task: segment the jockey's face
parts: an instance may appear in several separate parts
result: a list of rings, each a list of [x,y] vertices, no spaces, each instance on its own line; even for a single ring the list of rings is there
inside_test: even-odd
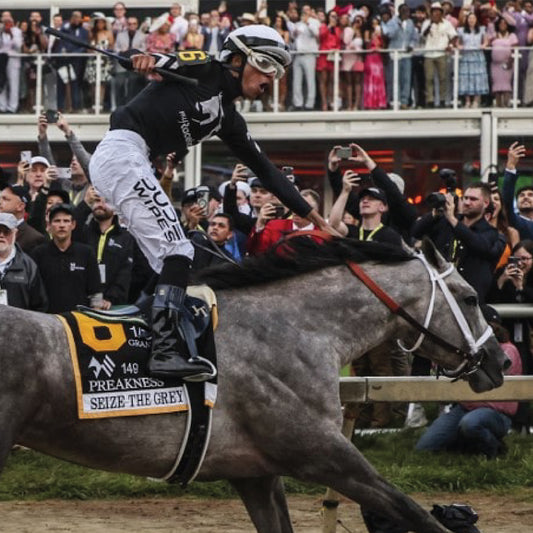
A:
[[[253,100],[258,98],[267,91],[268,91],[272,84],[274,79],[274,73],[268,74],[261,72],[246,62],[243,73],[242,80],[242,92],[244,97]]]

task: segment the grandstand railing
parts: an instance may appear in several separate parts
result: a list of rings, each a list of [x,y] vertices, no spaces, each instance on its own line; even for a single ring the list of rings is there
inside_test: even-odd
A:
[[[292,52],[293,55],[310,55],[333,54],[333,81],[332,112],[341,112],[341,57],[346,54],[362,56],[379,53],[383,58],[392,62],[393,95],[390,107],[382,112],[400,112],[399,89],[399,62],[401,58],[408,56],[412,58],[416,56],[422,57],[427,53],[439,51],[447,56],[450,68],[449,75],[449,84],[451,88],[450,107],[456,110],[461,106],[461,99],[459,93],[459,67],[461,55],[472,51],[457,48],[450,52],[445,52],[441,50],[415,49],[411,51],[397,50],[363,50],[359,51],[345,50],[326,50],[310,54],[306,53]],[[101,84],[101,69],[103,61],[110,61],[99,54],[90,54],[12,54],[12,57],[21,57],[24,62],[33,62],[36,66],[36,97],[32,112],[38,114],[44,109],[43,98],[43,66],[53,64],[54,60],[79,57],[96,58],[96,87]],[[512,52],[512,89],[511,108],[516,109],[523,103],[519,99],[518,88],[519,90],[520,59],[523,53],[529,52],[533,47],[513,47]],[[279,82],[275,80],[272,97],[272,109],[275,114],[281,111],[279,99]],[[98,115],[103,113],[100,91],[95,91],[95,98],[91,109],[84,110]],[[486,62],[487,74],[490,80],[490,64]],[[486,48],[481,51],[490,51],[492,48]],[[20,76],[25,75],[23,69]]]

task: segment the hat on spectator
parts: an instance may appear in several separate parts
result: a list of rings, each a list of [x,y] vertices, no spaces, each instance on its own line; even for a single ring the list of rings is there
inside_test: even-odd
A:
[[[260,179],[256,177],[253,177],[249,179],[248,183],[251,189],[252,188],[265,188]]]
[[[50,163],[49,162],[45,157],[41,156],[35,156],[31,158],[30,163],[33,167],[34,164],[41,164],[47,167],[47,168],[50,167]]]
[[[164,14],[158,17],[152,24],[149,29],[149,33],[152,33],[159,30],[164,24],[170,24],[169,13],[164,13]]]
[[[60,188],[54,187],[56,188],[51,188],[46,196],[48,198],[54,196],[60,197],[62,199],[62,203],[66,204],[70,204],[70,198],[69,193],[65,190]]]
[[[14,215],[10,213],[6,213],[2,212],[1,214],[0,212],[0,226],[4,226],[11,230],[15,229],[19,223]]]
[[[93,29],[95,25],[98,20],[104,20],[106,23],[106,28],[111,30],[111,26],[110,22],[104,13],[100,12],[94,12],[91,14],[90,21],[90,25]]]
[[[16,185],[12,185],[14,186],[9,186],[9,189],[23,201],[27,208],[28,205],[31,201],[31,197],[30,197],[28,188],[24,186]]]
[[[198,197],[197,198],[197,193],[195,188],[191,188],[184,191],[181,201],[181,205],[183,206],[193,204],[197,201]]]
[[[443,11],[443,9],[442,4],[438,1],[431,3],[431,5],[430,10],[434,10],[437,9]]]
[[[367,188],[362,190],[359,194],[359,200],[367,196],[377,199],[381,201],[386,204],[387,204],[387,198],[385,193],[383,190],[376,187],[369,187]]]
[[[71,204],[63,203],[59,204],[56,204],[52,206],[49,212],[49,221],[52,221],[55,216],[59,213],[65,213],[69,215],[73,216],[74,214],[73,208]]]
[[[249,197],[251,192],[250,186],[246,183],[242,181],[237,181],[236,184],[238,190],[242,191],[245,195],[247,197]],[[227,181],[222,183],[219,187],[218,191],[221,195],[223,197],[225,193],[226,187],[230,181],[231,180],[227,180]]]
[[[249,22],[253,24],[256,24],[257,22],[255,15],[251,14],[253,13],[244,12],[239,18],[238,16],[238,21],[242,23],[243,22]]]
[[[395,173],[388,173],[388,176],[390,179],[396,186],[402,194],[404,193],[405,189],[405,183],[402,177]]]

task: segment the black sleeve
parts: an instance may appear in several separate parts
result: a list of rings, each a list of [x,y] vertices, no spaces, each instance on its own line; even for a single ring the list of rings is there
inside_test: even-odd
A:
[[[311,207],[292,184],[272,163],[266,156],[258,145],[250,136],[245,122],[242,116],[235,109],[233,105],[225,108],[226,115],[223,121],[222,128],[218,133],[219,137],[226,143],[236,156],[255,172],[267,190],[275,194],[284,205],[297,214],[304,217],[311,211]]]
[[[246,234],[248,234],[254,226],[255,222],[254,218],[239,211],[237,203],[237,187],[232,188],[228,183],[225,189],[223,201],[223,212],[232,216],[234,227]]]
[[[87,270],[86,291],[87,297],[102,291],[102,286],[96,256],[93,250],[88,246],[86,246],[87,250],[87,262],[86,266]]]
[[[73,216],[76,222],[76,226],[73,232],[72,237],[73,241],[87,243],[86,224],[87,220],[89,216],[92,212],[91,208],[85,201],[81,201],[74,209]]]
[[[46,234],[45,220],[45,216],[47,197],[43,192],[39,192],[35,199],[32,203],[27,222],[31,226],[42,234]]]
[[[123,245],[125,248],[124,253],[120,256],[120,265],[112,283],[107,286],[104,292],[104,299],[108,300],[114,305],[123,305],[128,303],[128,296],[132,277],[133,259],[133,241],[131,240],[127,242],[124,240]],[[116,259],[119,259],[117,255]]]

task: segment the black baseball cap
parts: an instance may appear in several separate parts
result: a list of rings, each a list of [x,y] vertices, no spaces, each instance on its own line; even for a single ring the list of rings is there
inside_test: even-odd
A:
[[[64,213],[68,214],[72,216],[74,215],[74,211],[72,205],[70,204],[64,203],[60,203],[62,204],[56,204],[52,206],[49,212],[49,221],[52,221],[56,214],[60,213]]]
[[[188,205],[192,204],[196,202],[197,202],[198,197],[197,196],[196,188],[191,188],[186,190],[183,194],[181,201],[181,206]]]
[[[52,196],[56,196],[61,198],[62,199],[62,203],[66,204],[70,204],[70,199],[69,194],[66,190],[59,188],[51,188],[47,194],[46,197],[48,198]]]
[[[370,196],[376,199],[380,200],[384,203],[387,204],[387,198],[385,193],[382,189],[375,187],[369,187],[367,188],[362,190],[359,194],[359,200],[360,200],[366,196]]]
[[[254,178],[252,178],[249,182],[250,187],[252,188],[256,187],[257,188],[265,188],[260,179],[256,177]]]
[[[8,188],[23,201],[26,206],[27,207],[31,202],[31,198],[29,193],[29,189],[27,187],[19,185],[10,185],[6,188]]]

